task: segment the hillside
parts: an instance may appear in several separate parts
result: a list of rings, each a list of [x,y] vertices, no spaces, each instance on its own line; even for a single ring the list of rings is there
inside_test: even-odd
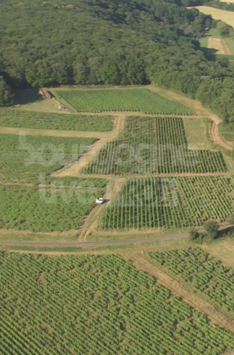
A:
[[[232,102],[234,94],[232,82],[234,73],[226,60],[220,61],[211,56],[207,57],[200,49],[200,44],[192,37],[207,26],[212,26],[213,21],[211,17],[200,13],[196,10],[189,10],[178,1],[132,0],[126,4],[123,0],[113,2],[109,0],[103,1],[92,0],[88,2],[81,0],[40,2],[25,0],[19,3],[14,0],[0,3],[0,20],[5,30],[0,42],[0,56],[1,74],[6,82],[13,88],[18,88],[30,86],[36,87],[66,84],[109,84],[120,85],[154,83],[160,86],[182,92],[190,97],[198,99],[218,113],[226,122],[234,120],[234,112]],[[7,105],[6,98],[0,105]],[[12,104],[11,96],[7,103]]]

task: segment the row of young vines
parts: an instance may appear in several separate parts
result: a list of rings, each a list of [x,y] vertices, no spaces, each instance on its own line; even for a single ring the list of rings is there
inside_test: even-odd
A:
[[[89,174],[115,174],[124,175],[129,174],[168,173],[208,173],[223,172],[227,171],[227,167],[221,152],[217,151],[189,149],[182,118],[176,117],[127,117],[124,131],[118,139],[109,143],[102,148],[99,154],[88,166],[84,171]]]
[[[207,219],[214,219],[223,222],[227,220],[232,215],[234,206],[234,187],[230,179],[220,176],[208,176],[204,177],[192,177],[132,179],[128,179],[117,197],[106,209],[103,215],[99,226],[104,229],[109,229],[150,228],[158,227],[177,228],[202,225]]]
[[[171,294],[167,289],[157,284],[152,277],[133,268],[131,264],[120,257],[112,255],[94,256],[72,256],[50,257],[44,255],[14,254],[0,251],[1,279],[0,297],[2,304],[0,311],[0,354],[5,355],[61,355],[65,354],[140,355],[171,354],[176,355],[220,355],[234,347],[234,339],[232,335],[217,326],[213,327],[204,315],[196,311]]]

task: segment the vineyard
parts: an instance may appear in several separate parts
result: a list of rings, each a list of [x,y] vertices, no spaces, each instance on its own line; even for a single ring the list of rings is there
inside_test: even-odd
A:
[[[84,217],[94,205],[96,197],[104,192],[104,188],[95,188],[93,183],[90,184],[89,188],[85,188],[84,183],[80,182],[81,188],[75,188],[80,184],[77,182],[66,188],[58,184],[42,189],[35,187],[9,186],[5,185],[0,185],[0,229],[28,230],[36,232],[42,232],[63,231],[77,229],[81,224]]]
[[[74,108],[77,112],[90,112],[94,113],[114,111],[128,111],[143,112],[149,114],[157,114],[161,113],[166,114],[179,114],[184,115],[192,113],[191,109],[176,101],[169,100],[151,91],[144,88],[129,88],[125,89],[109,89],[73,90],[58,90],[55,92],[57,96],[65,101]]]
[[[0,108],[0,126],[15,127],[19,127],[39,129],[69,130],[88,131],[110,131],[112,127],[113,121],[113,116],[93,116],[73,114],[44,113],[36,112],[19,111],[11,109]]]
[[[225,172],[227,169],[222,153],[218,151],[202,150],[192,150],[188,149],[188,143],[186,137],[184,126],[183,119],[178,117],[127,117],[124,130],[117,140],[108,143],[101,150],[99,154],[88,166],[85,170],[85,173],[92,174],[118,174],[122,175],[129,174],[166,173],[206,173]]]
[[[207,219],[216,219],[222,222],[226,221],[233,213],[234,203],[234,187],[230,179],[227,179],[221,176],[209,176],[205,177],[191,177],[128,179],[116,199],[111,202],[104,212],[100,224],[100,228],[105,229],[151,228],[158,227],[177,228],[202,225]]]
[[[0,298],[4,304],[0,311],[1,317],[1,336],[0,351],[2,355],[12,354],[17,355],[93,354],[112,355],[151,355],[162,354],[185,355],[220,355],[234,347],[234,337],[224,330],[209,323],[205,316],[191,308],[175,297],[165,288],[157,284],[152,277],[133,268],[130,263],[118,256],[109,255],[105,256],[79,256],[49,257],[41,255],[33,255],[13,254],[0,252],[1,278]]]
[[[5,182],[17,182],[39,184],[39,173],[47,175],[65,165],[78,159],[80,155],[84,152],[88,145],[92,144],[94,140],[93,138],[62,138],[54,137],[32,136],[24,136],[0,134],[0,181]]]
[[[173,250],[162,252],[150,253],[151,258],[161,265],[166,267],[171,273],[177,276],[184,281],[192,285],[197,290],[210,299],[215,305],[220,306],[230,313],[234,314],[234,270],[226,267],[221,264],[221,262],[215,259],[201,249],[196,247],[197,248],[192,248]]]

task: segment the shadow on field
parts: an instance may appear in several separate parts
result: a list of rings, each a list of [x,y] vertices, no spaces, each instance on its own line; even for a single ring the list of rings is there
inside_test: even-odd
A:
[[[41,95],[39,94],[39,90],[37,89],[25,89],[23,90],[15,91],[15,105],[23,105],[36,102],[45,100],[45,98]]]
[[[219,230],[217,235],[215,239],[218,239],[226,237],[233,237],[234,235],[234,226],[229,226],[225,228],[224,228],[221,230]]]

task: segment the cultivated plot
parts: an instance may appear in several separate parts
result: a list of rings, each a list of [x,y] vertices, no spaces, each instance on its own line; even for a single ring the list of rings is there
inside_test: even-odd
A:
[[[75,90],[57,90],[56,95],[67,102],[78,112],[86,112],[123,111],[135,111],[147,113],[180,114],[191,114],[193,111],[179,102],[175,101],[169,100],[145,88],[128,88],[124,89],[105,89]]]
[[[0,181],[5,182],[12,182],[31,183],[36,184],[40,183],[39,174],[45,179],[48,180],[47,176],[54,171],[58,170],[65,165],[73,162],[78,159],[91,143],[95,142],[93,138],[64,138],[35,136],[25,136],[22,132],[22,135],[14,135],[0,134]]]
[[[164,173],[208,173],[225,172],[227,169],[222,153],[217,151],[189,149],[184,126],[183,119],[178,117],[127,117],[125,125],[124,132],[120,135],[118,140],[112,141],[102,148],[99,154],[87,167],[84,172],[90,174],[113,174],[124,175],[129,174]]]
[[[214,38],[212,37],[208,39],[208,47],[209,49],[213,49],[217,52],[214,54],[223,55],[230,55],[232,54],[225,40],[221,38]]]
[[[234,206],[234,187],[230,179],[227,179],[221,176],[209,176],[207,177],[190,177],[130,179],[124,185],[116,199],[106,208],[100,222],[100,228],[105,230],[112,229],[116,229],[121,230],[133,228],[139,229],[144,228],[155,228],[159,227],[172,228],[178,228],[202,225],[206,220],[213,219],[224,222],[232,215]]]
[[[94,205],[96,197],[104,193],[104,188],[99,187],[105,185],[105,181],[89,180],[84,181],[78,180],[74,181],[67,186],[60,182],[53,185],[42,188],[22,186],[0,185],[0,229],[28,230],[36,232],[48,232],[74,230],[80,226],[84,217]]]
[[[167,268],[170,273],[174,274],[182,280],[188,283],[211,300],[216,306],[220,306],[227,311],[234,314],[234,270],[223,266],[221,262],[211,256],[200,248],[196,247],[192,248],[172,250],[163,252],[150,253],[151,258],[161,265]]]
[[[110,131],[112,127],[113,123],[113,116],[94,116],[73,114],[69,114],[47,113],[37,112],[19,111],[15,109],[8,109],[0,108],[0,126],[14,127],[19,127],[39,129],[67,130],[88,131]]]
[[[196,311],[171,294],[167,289],[157,284],[152,277],[132,267],[130,263],[117,256],[80,256],[50,257],[39,255],[12,254],[0,252],[1,282],[0,297],[4,304],[0,311],[1,319],[1,336],[4,340],[0,346],[1,354],[6,355],[10,353],[30,355],[44,354],[49,355],[73,353],[78,354],[146,355],[167,354],[181,355],[185,354],[198,355],[207,354],[220,355],[234,347],[234,339],[232,335],[217,326],[210,324],[204,315]]]

